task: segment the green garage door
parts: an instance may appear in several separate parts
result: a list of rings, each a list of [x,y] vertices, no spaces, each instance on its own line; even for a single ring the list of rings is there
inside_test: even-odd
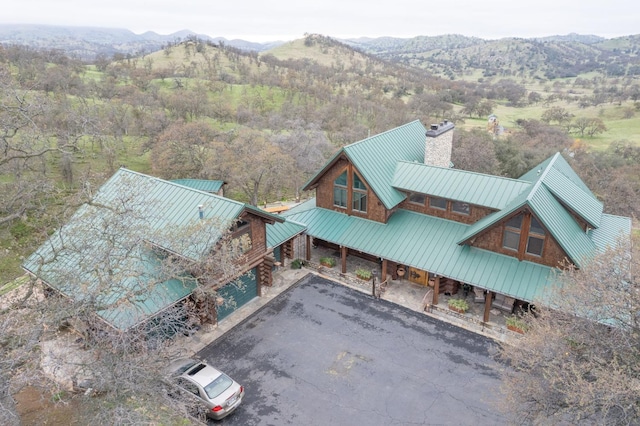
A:
[[[254,268],[246,274],[240,277],[241,286],[236,285],[236,283],[231,283],[224,286],[218,290],[218,296],[224,299],[224,303],[217,307],[217,315],[218,321],[220,321],[233,312],[257,296],[257,268]]]
[[[279,246],[274,249],[274,257],[276,262],[282,262],[282,246]],[[275,264],[272,269],[274,269],[276,268]]]

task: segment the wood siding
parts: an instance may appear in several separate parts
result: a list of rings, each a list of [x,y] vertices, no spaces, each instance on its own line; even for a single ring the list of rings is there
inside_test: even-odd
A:
[[[518,252],[514,250],[508,249],[503,247],[504,223],[500,223],[493,228],[484,233],[477,236],[474,240],[471,245],[480,248],[518,258]],[[553,239],[547,231],[544,242],[542,257],[524,253],[521,260],[524,260],[553,267],[556,267],[566,259],[567,255],[554,239]]]
[[[425,197],[425,204],[419,204],[412,202],[407,199],[400,204],[399,208],[408,210],[423,214],[467,224],[472,224],[495,211],[486,207],[470,205],[470,214],[468,215],[457,213],[452,210],[452,201],[448,200],[446,210],[429,207],[429,197]]]
[[[371,189],[370,185],[347,159],[343,158],[335,162],[318,181],[316,188],[316,205],[319,207],[383,223],[388,219],[389,215],[383,204]],[[367,187],[367,213],[357,211],[352,209],[353,193],[353,189],[352,175],[355,171]],[[347,171],[347,204],[346,208],[339,207],[334,205],[334,181],[345,171]]]

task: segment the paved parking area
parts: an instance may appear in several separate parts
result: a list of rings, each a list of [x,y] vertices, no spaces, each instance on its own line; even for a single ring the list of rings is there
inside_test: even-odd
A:
[[[434,424],[477,425],[507,424],[493,404],[498,397],[499,379],[498,370],[503,367],[492,358],[496,344],[491,340],[383,300],[376,300],[362,293],[314,275],[308,275],[295,285],[198,353],[200,357],[226,372],[246,387],[245,399],[236,412],[219,423],[231,425],[430,425]]]

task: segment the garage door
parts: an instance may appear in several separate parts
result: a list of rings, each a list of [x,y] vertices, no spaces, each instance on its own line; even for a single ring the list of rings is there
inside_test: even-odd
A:
[[[276,262],[282,262],[282,246],[279,246],[274,249],[274,257]],[[277,268],[276,267],[275,264],[272,268],[273,269]]]
[[[254,268],[248,273],[240,277],[242,284],[239,286],[234,283],[228,284],[218,290],[218,296],[224,299],[224,303],[218,307],[218,321],[220,321],[233,312],[257,296],[257,268]]]

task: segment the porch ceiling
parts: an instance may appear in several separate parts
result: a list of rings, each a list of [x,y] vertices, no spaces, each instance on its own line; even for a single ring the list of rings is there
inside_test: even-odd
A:
[[[307,234],[343,246],[460,281],[523,300],[530,301],[542,296],[543,290],[551,285],[553,276],[552,268],[464,245],[456,244],[467,230],[468,225],[403,210],[396,211],[386,224],[359,218],[320,208],[314,208],[288,216],[288,218],[307,225]]]

